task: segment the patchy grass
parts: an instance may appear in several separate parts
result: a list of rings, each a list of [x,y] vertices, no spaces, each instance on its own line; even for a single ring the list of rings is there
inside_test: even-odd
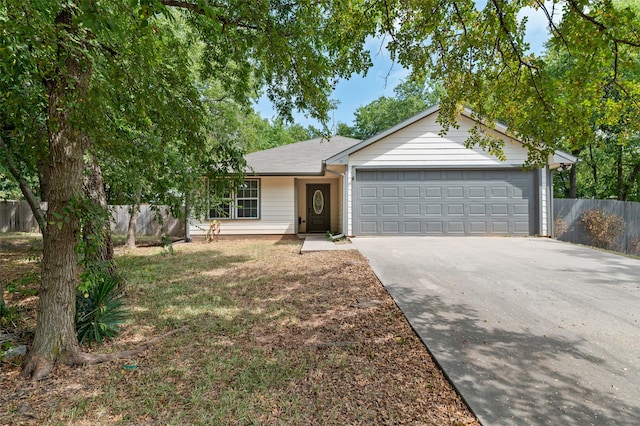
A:
[[[187,326],[189,330],[162,340],[141,355],[128,360],[81,368],[58,367],[50,378],[33,384],[18,378],[19,366],[3,363],[0,375],[0,424],[66,424],[83,425],[106,424],[395,424],[474,425],[478,424],[443,375],[360,254],[346,251],[299,254],[300,244],[263,241],[222,241],[213,243],[174,244],[174,256],[155,246],[118,253],[118,267],[126,279],[130,319],[119,338],[98,348],[101,353],[131,348],[172,329]],[[2,238],[2,277],[22,255],[14,255],[27,245]]]

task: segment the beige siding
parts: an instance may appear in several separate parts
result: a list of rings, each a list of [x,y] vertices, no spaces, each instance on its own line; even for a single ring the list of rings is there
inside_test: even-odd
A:
[[[467,149],[464,144],[469,136],[469,131],[473,126],[473,121],[464,117],[459,118],[459,128],[450,130],[445,136],[439,136],[440,126],[436,121],[437,114],[433,114],[420,121],[350,155],[349,165],[398,166],[469,166],[512,165],[521,165],[527,160],[527,150],[520,144],[505,136],[495,133],[493,134],[505,139],[504,151],[507,158],[506,162],[501,161],[479,148]]]
[[[261,177],[260,182],[260,219],[221,220],[221,235],[264,234],[295,234],[295,222],[294,177]],[[190,232],[192,236],[204,235],[209,226],[209,222],[205,220],[191,220]]]

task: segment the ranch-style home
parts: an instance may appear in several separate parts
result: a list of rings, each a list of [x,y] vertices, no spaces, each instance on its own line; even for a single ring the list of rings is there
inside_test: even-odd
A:
[[[543,168],[525,170],[522,166],[527,158],[527,149],[500,125],[487,131],[505,141],[506,161],[501,161],[479,148],[466,148],[464,143],[474,125],[470,110],[462,110],[457,119],[459,127],[440,135],[441,127],[436,121],[440,107],[435,106],[365,141],[336,136],[329,140],[315,139],[253,153],[246,155],[248,170],[243,187],[220,204],[210,207],[208,218],[192,219],[189,229],[191,236],[199,236],[206,232],[212,220],[220,220],[220,235],[289,235],[332,232],[353,236],[406,235],[463,235],[551,236],[553,220],[552,204],[552,170],[573,164],[577,158],[557,151]]]

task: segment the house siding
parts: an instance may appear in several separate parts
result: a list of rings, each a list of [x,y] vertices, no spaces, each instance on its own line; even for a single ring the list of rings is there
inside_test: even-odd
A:
[[[295,204],[294,177],[260,177],[260,219],[255,219],[221,220],[220,235],[247,235],[296,234],[295,219]],[[209,220],[190,220],[190,236],[200,236],[205,235],[209,227]]]
[[[494,132],[489,132],[505,140],[504,152],[507,160],[503,162],[477,147],[471,149],[465,148],[465,143],[473,126],[473,121],[465,117],[459,117],[459,129],[451,129],[445,136],[440,136],[441,126],[436,122],[437,114],[433,114],[416,123],[350,155],[349,164],[353,166],[365,165],[372,166],[396,166],[400,167],[423,166],[427,167],[434,166],[450,167],[467,166],[487,166],[522,165],[527,159],[527,150],[518,143],[507,137]]]
[[[440,135],[441,127],[436,121],[437,113],[426,117],[364,148],[349,155],[346,175],[347,183],[346,205],[347,213],[347,235],[353,235],[353,181],[356,168],[392,168],[405,169],[413,167],[420,168],[485,168],[520,167],[527,161],[528,150],[513,139],[492,130],[486,132],[506,141],[503,150],[507,160],[503,161],[476,147],[470,149],[464,146],[475,121],[463,116],[458,117],[459,128],[452,129],[443,136]],[[548,195],[546,174],[543,169],[539,183],[539,198],[534,196],[531,200],[539,211],[535,212],[539,220],[538,226],[542,235],[548,235],[550,231],[548,225]]]

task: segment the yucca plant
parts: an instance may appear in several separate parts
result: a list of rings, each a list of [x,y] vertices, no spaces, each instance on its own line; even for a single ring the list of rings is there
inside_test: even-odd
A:
[[[103,268],[90,274],[85,274],[85,279],[82,288],[78,289],[76,297],[76,330],[79,342],[82,344],[86,343],[90,344],[94,342],[100,343],[105,339],[112,338],[118,334],[120,326],[125,322],[127,313],[123,301],[124,296],[122,279],[116,274],[110,273]]]

